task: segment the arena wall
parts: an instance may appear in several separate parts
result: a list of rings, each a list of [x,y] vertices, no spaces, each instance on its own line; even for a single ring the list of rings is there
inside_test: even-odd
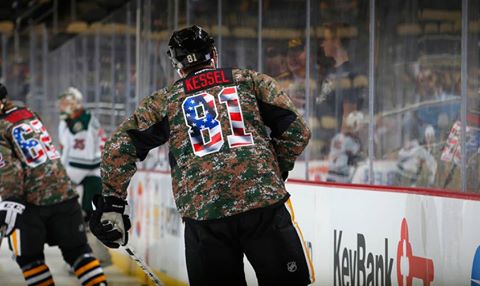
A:
[[[477,223],[480,212],[480,198],[474,195],[406,189],[352,185],[330,185],[291,179],[287,184],[295,212],[295,219],[299,224],[314,264],[316,279],[315,285],[473,285],[480,277],[480,230]],[[170,285],[188,285],[184,254],[183,225],[175,207],[171,191],[171,180],[168,172],[150,171],[140,171],[133,179],[129,188],[129,202],[132,207],[133,227],[131,231],[131,244],[160,275]],[[125,270],[134,273],[131,262],[126,262],[120,250],[114,254],[116,264]],[[249,285],[257,285],[253,270],[246,260],[246,277]]]

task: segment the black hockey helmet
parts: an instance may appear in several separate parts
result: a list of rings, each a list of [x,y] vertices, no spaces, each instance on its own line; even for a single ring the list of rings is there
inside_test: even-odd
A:
[[[207,32],[197,25],[193,25],[193,26],[174,32],[169,41],[169,50],[167,53],[171,60],[173,65],[177,69],[182,69],[189,68],[211,61],[213,56],[212,52],[215,48],[213,39]]]
[[[0,82],[0,101],[4,101],[6,98],[8,94],[6,87],[2,84]]]

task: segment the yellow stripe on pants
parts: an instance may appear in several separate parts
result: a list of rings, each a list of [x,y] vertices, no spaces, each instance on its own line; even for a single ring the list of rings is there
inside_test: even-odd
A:
[[[298,234],[301,241],[302,246],[305,256],[307,260],[307,265],[309,270],[311,283],[315,283],[315,273],[313,265],[309,252],[308,252],[304,238],[300,228],[295,220],[295,215],[294,213],[292,204],[290,199],[288,199],[286,203],[285,202],[286,207],[289,212],[291,217],[292,223]]]

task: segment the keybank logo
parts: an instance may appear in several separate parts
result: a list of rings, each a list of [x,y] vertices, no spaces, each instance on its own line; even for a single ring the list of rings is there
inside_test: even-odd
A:
[[[472,269],[471,282],[471,286],[479,286],[480,284],[480,246],[476,249],[475,255],[473,260]]]
[[[414,278],[422,280],[424,286],[429,286],[434,278],[434,267],[433,260],[426,258],[414,256],[412,252],[412,247],[409,240],[408,229],[408,225],[406,219],[404,218],[401,225],[401,235],[397,250],[397,280],[399,286],[412,286],[413,277]]]
[[[397,273],[397,284],[400,286],[412,286],[413,280],[415,279],[423,281],[423,286],[429,286],[434,279],[434,265],[431,259],[421,257],[413,255],[412,247],[409,240],[408,229],[408,225],[405,218],[401,222],[400,240],[398,241],[396,257],[392,258],[389,252],[389,240],[385,237],[383,247],[376,246],[375,249],[381,249],[380,252],[373,252],[368,248],[368,244],[364,234],[357,233],[356,248],[342,247],[343,230],[334,230],[334,286],[341,285],[359,286],[368,285],[377,286],[375,285],[392,286],[392,271]],[[478,259],[477,264],[479,284],[471,284],[476,286],[480,286],[480,253],[477,249]],[[396,258],[396,271],[394,269],[394,258]]]

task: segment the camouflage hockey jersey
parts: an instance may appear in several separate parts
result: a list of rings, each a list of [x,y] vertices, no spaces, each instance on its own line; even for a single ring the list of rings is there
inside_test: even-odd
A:
[[[39,118],[28,109],[15,107],[11,103],[7,103],[6,112],[0,115],[0,194],[3,199],[18,198],[35,205],[51,205],[78,196],[73,190],[69,179],[63,166],[60,161],[60,154],[52,143],[51,138]]]
[[[223,218],[280,202],[288,197],[281,175],[292,169],[296,158],[302,153],[310,137],[310,131],[285,92],[280,89],[278,83],[269,76],[248,70],[230,69],[207,69],[196,72],[143,100],[132,116],[122,123],[106,143],[101,166],[104,194],[126,198],[129,181],[136,171],[135,161],[144,159],[150,149],[168,142],[174,198],[179,212],[183,217],[202,220]]]

